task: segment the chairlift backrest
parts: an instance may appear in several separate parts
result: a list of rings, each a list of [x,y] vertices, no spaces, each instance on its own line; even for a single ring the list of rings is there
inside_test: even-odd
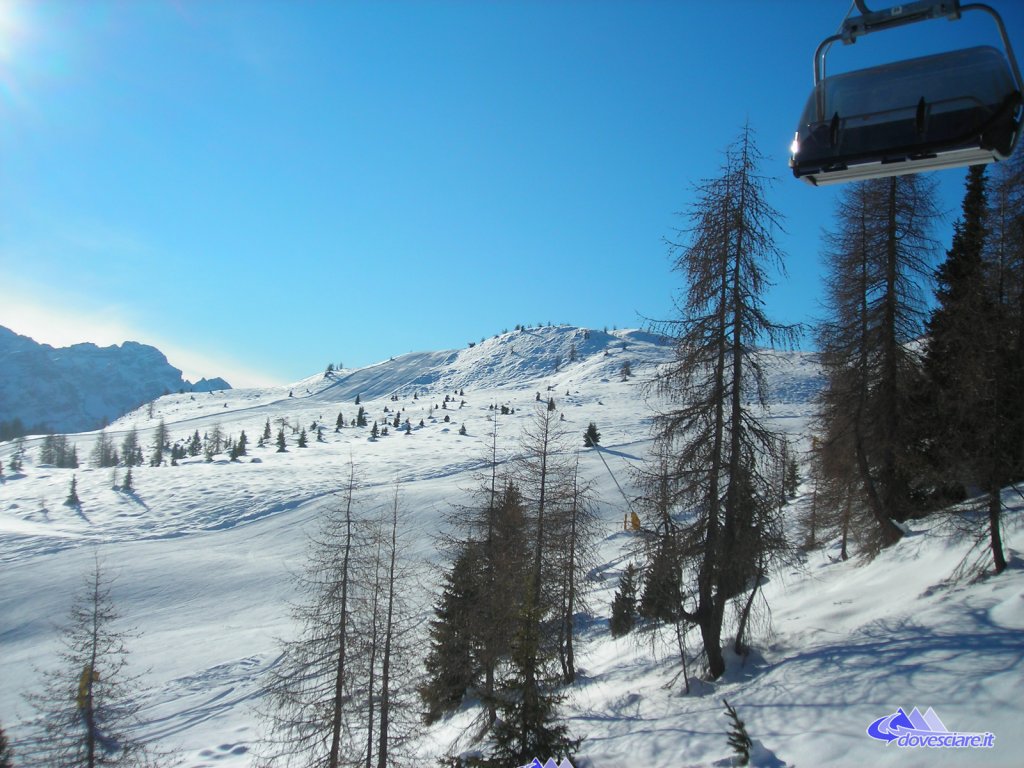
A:
[[[965,49],[886,64],[862,70],[833,75],[818,84],[808,103],[803,120],[804,124],[829,119],[835,114],[845,117],[865,116],[908,108],[915,109],[922,98],[933,111],[984,105],[996,108],[1016,91],[1008,65],[1000,52],[990,45]]]

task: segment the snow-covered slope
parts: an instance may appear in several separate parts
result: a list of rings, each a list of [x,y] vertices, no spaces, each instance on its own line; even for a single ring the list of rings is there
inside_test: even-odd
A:
[[[26,428],[33,429],[43,426],[54,432],[72,432],[92,428],[114,419],[126,411],[165,393],[194,388],[159,350],[151,346],[129,341],[102,348],[88,342],[58,349],[0,327],[0,422],[10,422],[18,418]],[[201,382],[203,391],[230,387],[220,378]]]
[[[131,648],[138,666],[151,669],[144,700],[145,734],[179,747],[186,766],[250,766],[260,733],[253,709],[264,673],[276,660],[275,638],[292,633],[286,605],[310,525],[334,497],[350,455],[362,476],[362,504],[385,504],[399,478],[403,506],[410,511],[414,557],[425,563],[418,598],[425,614],[435,585],[436,539],[454,505],[463,501],[487,455],[489,418],[504,405],[513,413],[498,417],[500,455],[514,456],[537,399],[553,397],[566,429],[581,436],[590,420],[600,428],[604,462],[594,449],[581,452],[581,468],[600,493],[605,532],[591,599],[593,615],[581,618],[580,682],[570,690],[564,711],[573,732],[584,737],[578,766],[724,765],[728,755],[721,697],[735,704],[758,745],[758,765],[1017,765],[1024,741],[1019,729],[1024,673],[1024,581],[1020,558],[1022,506],[1014,491],[1007,491],[1010,572],[979,583],[943,584],[970,545],[928,521],[871,564],[833,562],[831,550],[813,554],[801,568],[773,574],[764,592],[772,607],[772,624],[758,628],[754,655],[732,660],[725,679],[712,684],[695,681],[685,695],[675,636],[646,632],[612,640],[605,621],[618,574],[632,556],[633,536],[621,530],[624,503],[616,481],[632,496],[630,469],[646,456],[650,413],[640,385],[671,350],[638,331],[599,332],[564,326],[507,333],[458,351],[408,354],[362,369],[318,374],[287,387],[165,396],[110,425],[115,440],[135,426],[147,446],[161,417],[176,441],[218,427],[235,438],[245,429],[251,450],[242,461],[187,459],[177,466],[135,468],[133,495],[112,490],[112,469],[53,469],[35,464],[38,440],[28,440],[24,474],[0,484],[0,649],[6,685],[0,687],[0,722],[17,740],[27,709],[20,698],[56,653],[59,622],[96,550],[119,577],[113,594],[127,621],[144,632]],[[910,707],[933,708],[951,730],[994,732],[995,748],[974,752],[927,750],[910,754],[867,737],[866,727],[880,717]],[[796,352],[774,354],[768,375],[775,389],[771,417],[801,445],[819,375],[809,356]],[[468,708],[425,732],[419,745],[425,766],[464,739],[474,712]],[[416,428],[370,441],[366,429],[333,429],[339,411],[350,422],[358,395],[372,422],[408,418]],[[286,424],[289,452],[253,447],[268,418],[274,431]],[[325,441],[296,448],[292,426],[308,429],[322,423]],[[62,506],[72,475],[77,478],[81,509]],[[95,432],[72,436],[81,457],[88,456]],[[0,458],[7,468],[14,444],[2,444]],[[620,372],[628,359],[634,376],[624,381]],[[685,640],[692,652],[698,645],[693,631]]]

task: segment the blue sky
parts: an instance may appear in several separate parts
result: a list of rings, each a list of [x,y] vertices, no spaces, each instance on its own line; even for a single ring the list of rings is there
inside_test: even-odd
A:
[[[812,51],[847,14],[847,0],[680,2],[347,2],[263,0],[0,0],[0,324],[48,343],[141,341],[157,345],[190,377],[222,375],[234,384],[283,383],[320,371],[329,361],[355,367],[409,351],[459,347],[520,323],[564,322],[593,327],[632,327],[669,314],[680,283],[670,270],[666,242],[693,196],[692,184],[715,173],[722,151],[749,119],[775,182],[769,199],[786,219],[778,238],[790,273],[769,295],[770,309],[781,322],[809,321],[818,311],[820,234],[830,222],[837,189],[813,189],[793,179],[786,165],[788,146],[810,87]],[[989,19],[976,13],[960,22],[935,21],[835,48],[829,60],[832,71],[998,39]],[[959,204],[964,172],[936,173],[949,221],[936,233],[945,244]],[[1020,43],[1024,3],[999,3],[1013,41]]]

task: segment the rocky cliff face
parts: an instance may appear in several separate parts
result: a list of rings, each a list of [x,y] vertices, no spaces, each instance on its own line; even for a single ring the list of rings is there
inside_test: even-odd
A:
[[[182,378],[182,372],[170,364],[164,354],[154,347],[130,341],[104,348],[87,342],[58,349],[38,342],[0,326],[0,422],[8,425],[16,419],[32,431],[74,432],[95,429],[137,406],[165,393],[192,389],[193,384]],[[231,388],[222,378],[204,382],[207,388]]]

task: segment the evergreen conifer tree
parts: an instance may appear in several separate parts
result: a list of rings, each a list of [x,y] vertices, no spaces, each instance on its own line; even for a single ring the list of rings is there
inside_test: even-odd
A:
[[[594,422],[590,422],[587,429],[584,434],[584,447],[594,447],[598,445],[600,440],[600,434]]]
[[[198,456],[202,451],[202,440],[197,429],[188,441],[187,448],[188,455],[194,457]]]
[[[979,336],[995,319],[986,286],[983,256],[986,236],[986,186],[984,166],[971,166],[968,171],[961,218],[955,223],[952,245],[936,273],[938,288],[936,293],[937,305],[929,320],[924,366],[928,391],[927,412],[920,416],[927,424],[927,439],[936,476],[944,481],[952,501],[963,499],[965,486],[979,481],[977,459],[981,449],[975,423],[982,405],[980,399],[991,393],[985,391],[984,378],[989,375],[987,351]]]
[[[634,628],[636,620],[636,570],[633,563],[629,563],[626,569],[620,576],[618,587],[614,596],[611,608],[610,628],[612,637],[619,637],[630,632]]]
[[[116,466],[118,462],[117,452],[112,439],[105,430],[101,430],[98,434],[91,455],[91,459],[94,465],[100,468],[106,468]]]
[[[126,467],[139,466],[143,464],[142,450],[138,440],[138,434],[134,425],[126,434],[122,442],[121,451],[121,457],[122,461]]]
[[[68,495],[64,501],[64,505],[70,507],[78,507],[81,503],[77,493],[77,481],[74,475],[70,484]]]
[[[501,765],[524,765],[541,755],[560,762],[564,759],[572,760],[581,740],[572,737],[567,726],[557,718],[557,708],[564,698],[556,689],[557,679],[543,674],[538,678],[537,660],[541,657],[540,639],[532,606],[528,605],[513,642],[510,672],[502,683],[503,695],[500,707],[501,716],[494,728],[495,756]]]
[[[279,430],[277,438],[277,452],[286,452],[286,439],[283,426]]]
[[[300,432],[298,439],[297,444],[299,448],[303,448],[307,447],[307,434],[305,428],[303,427]]]
[[[479,682],[482,672],[476,658],[476,636],[479,630],[478,614],[481,607],[478,586],[481,577],[478,546],[471,544],[463,549],[445,576],[444,585],[434,609],[434,618],[430,623],[430,647],[425,660],[427,680],[418,690],[425,709],[423,719],[429,726],[460,705],[464,696]]]

